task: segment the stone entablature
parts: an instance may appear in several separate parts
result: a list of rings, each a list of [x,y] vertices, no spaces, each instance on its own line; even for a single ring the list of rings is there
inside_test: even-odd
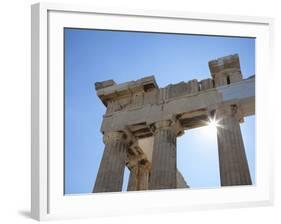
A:
[[[113,80],[109,80],[101,82],[97,82],[95,85],[97,92],[97,94],[107,108],[106,115],[110,115],[115,112],[132,109],[136,109],[145,105],[162,104],[171,99],[177,97],[197,94],[200,92],[220,86],[230,84],[241,81],[242,77],[238,54],[225,57],[208,62],[213,79],[210,78],[199,81],[196,79],[185,82],[181,82],[176,84],[171,84],[163,88],[159,88],[155,80],[154,76],[149,76],[141,79],[120,84],[116,84]]]
[[[163,120],[174,120],[176,117],[184,129],[196,128],[205,125],[211,110],[214,110],[222,104],[239,104],[239,108],[243,116],[254,114],[255,102],[254,104],[255,92],[255,81],[254,77],[242,80],[238,55],[232,55],[208,62],[210,67],[213,79],[207,79],[199,81],[193,80],[186,82],[181,82],[177,84],[169,85],[163,88],[159,88],[153,76],[147,77],[134,81],[118,84],[111,80],[96,84],[98,96],[107,107],[101,128],[102,133],[110,131],[119,131],[127,128],[138,138],[145,138],[153,135],[150,128],[153,123]]]

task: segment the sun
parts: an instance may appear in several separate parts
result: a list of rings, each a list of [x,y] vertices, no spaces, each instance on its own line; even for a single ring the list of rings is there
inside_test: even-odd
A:
[[[208,128],[210,131],[214,131],[216,133],[217,132],[217,128],[219,125],[218,121],[214,119],[210,119],[210,121],[208,123]]]
[[[204,126],[200,128],[201,130],[202,136],[204,136],[208,138],[209,139],[216,139],[217,135],[217,127],[221,126],[220,125],[218,120],[213,118],[214,119],[209,118],[208,122],[206,122],[206,126]]]

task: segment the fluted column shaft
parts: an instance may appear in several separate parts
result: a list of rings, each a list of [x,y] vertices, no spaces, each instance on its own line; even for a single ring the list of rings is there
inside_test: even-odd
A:
[[[126,158],[126,153],[128,145],[124,138],[124,134],[120,132],[112,132],[104,134],[104,138],[105,148],[97,176],[93,192],[118,192],[122,191],[123,180]]]
[[[148,190],[148,185],[150,169],[150,165],[148,161],[143,159],[141,160],[139,160],[135,165],[130,168],[130,173],[128,187],[128,191],[147,190]]]
[[[152,163],[151,174],[149,182],[149,189],[175,189],[177,181],[176,180],[176,175],[177,171],[176,164],[176,139],[177,135],[176,132],[175,125],[173,125],[171,121],[161,121],[154,124],[155,129],[154,132],[154,145],[152,159]]]
[[[138,172],[137,171],[138,169],[136,165],[135,167],[133,167],[130,171],[129,179],[128,184],[127,191],[136,191],[137,189],[137,177],[138,179],[137,174]]]
[[[244,145],[239,122],[240,117],[238,109],[236,105],[230,106],[225,106],[217,110],[216,116],[219,121],[219,125],[217,128],[217,133],[219,156],[219,162],[220,172],[221,186],[246,185],[251,185],[252,183],[248,166],[248,164],[245,152]]]
[[[137,184],[138,190],[148,190],[149,176],[150,171],[149,170],[146,166],[139,165],[138,176],[138,182]]]

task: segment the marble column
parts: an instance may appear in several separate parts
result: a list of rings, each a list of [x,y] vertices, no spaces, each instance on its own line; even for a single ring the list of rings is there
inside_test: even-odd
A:
[[[103,139],[104,141],[105,147],[102,159],[100,165],[95,184],[93,191],[94,193],[99,192],[118,192],[122,191],[123,179],[126,160],[126,156],[128,145],[127,141],[125,141],[125,137],[124,133],[120,132],[111,132],[105,134]]]
[[[143,165],[139,165],[138,180],[137,185],[137,189],[140,190],[148,190],[149,178],[150,173],[150,169],[147,166]]]
[[[137,189],[137,180],[138,168],[136,164],[135,166],[134,166],[130,168],[130,172],[128,184],[127,191],[136,191]]]
[[[174,122],[170,121],[161,121],[154,124],[154,142],[152,160],[151,174],[149,182],[149,189],[153,190],[154,189],[175,189],[177,186],[177,182],[176,151],[176,140],[177,136],[176,129]]]
[[[229,106],[224,106],[218,109],[216,113],[216,116],[219,121],[219,125],[217,128],[217,133],[219,156],[219,164],[220,172],[221,186],[246,185],[251,185],[252,183],[248,166],[248,164],[245,152],[243,140],[241,132],[239,120],[244,118],[239,115],[239,111],[237,105],[227,105]]]
[[[130,191],[144,190],[148,190],[148,185],[150,169],[150,164],[148,160],[146,159],[141,159],[134,163],[129,165],[130,173],[129,179],[128,186],[127,190]]]

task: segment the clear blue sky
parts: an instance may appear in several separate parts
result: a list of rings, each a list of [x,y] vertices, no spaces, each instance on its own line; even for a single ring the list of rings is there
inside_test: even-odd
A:
[[[65,193],[88,193],[92,191],[104,148],[100,128],[105,108],[96,95],[94,82],[113,79],[118,83],[134,80],[150,75],[154,75],[159,86],[163,87],[171,83],[176,83],[193,79],[201,80],[210,77],[208,62],[213,59],[235,53],[239,54],[242,72],[245,78],[255,74],[255,39],[247,38],[186,35],[107,31],[75,29],[65,29]],[[190,186],[195,188],[206,187],[218,187],[220,182],[219,177],[218,156],[216,135],[203,128],[198,128],[186,132],[184,136],[178,138],[177,157],[178,167]],[[252,179],[255,183],[255,115],[247,118],[241,126]],[[126,189],[129,173],[126,169],[123,189]]]

